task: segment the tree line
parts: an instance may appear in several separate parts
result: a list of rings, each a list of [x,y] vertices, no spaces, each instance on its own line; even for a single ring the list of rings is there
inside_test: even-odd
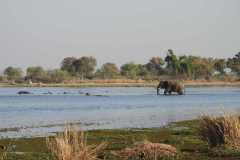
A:
[[[24,76],[22,69],[10,66],[5,69],[3,74],[0,78],[0,81],[6,81],[23,82],[30,81],[34,82],[53,83],[60,83],[64,81],[76,80],[97,79],[141,79],[150,80],[159,79],[159,77],[164,76],[193,80],[200,79],[205,79],[209,80],[213,78],[221,79],[228,77],[233,77],[238,80],[240,76],[240,52],[235,55],[231,58],[224,59],[222,58],[208,58],[196,56],[188,55],[178,56],[172,51],[174,50],[169,49],[165,57],[163,58],[157,56],[150,59],[148,63],[144,64],[138,64],[131,62],[123,64],[119,69],[116,64],[109,62],[103,64],[100,68],[96,69],[97,64],[97,60],[93,57],[89,57],[85,56],[79,58],[73,57],[67,57],[62,60],[61,64],[59,69],[48,70],[44,70],[41,66],[34,66],[26,68],[26,73]]]

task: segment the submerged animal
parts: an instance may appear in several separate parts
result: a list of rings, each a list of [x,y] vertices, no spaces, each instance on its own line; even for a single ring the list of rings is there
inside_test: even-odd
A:
[[[48,95],[52,95],[53,93],[49,91],[42,94]]]
[[[28,91],[19,91],[17,94],[21,95],[24,94],[32,94]]]
[[[88,93],[85,93],[86,96],[90,96],[90,93],[86,92]]]
[[[182,95],[185,93],[184,85],[181,82],[177,81],[160,81],[159,85],[157,87],[157,95],[161,94],[160,93],[160,89],[164,89],[164,95],[168,95],[167,94],[171,95],[173,93],[171,92],[176,92],[177,94]]]

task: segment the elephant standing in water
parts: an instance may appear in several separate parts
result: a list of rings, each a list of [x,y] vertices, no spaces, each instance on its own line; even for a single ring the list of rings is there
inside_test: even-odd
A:
[[[159,95],[160,89],[164,89],[164,95],[168,95],[167,94],[171,95],[173,91],[174,92],[175,92],[179,94],[179,95],[183,95],[185,91],[184,86],[181,82],[175,81],[160,81],[160,82],[157,88],[157,95]]]

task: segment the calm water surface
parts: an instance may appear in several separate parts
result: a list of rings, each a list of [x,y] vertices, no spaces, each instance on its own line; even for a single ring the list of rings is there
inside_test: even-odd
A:
[[[84,129],[94,129],[127,128],[157,127],[176,121],[196,118],[202,114],[213,114],[217,115],[226,112],[231,112],[236,113],[240,112],[240,88],[228,87],[216,87],[186,88],[186,95],[180,96],[156,96],[156,90],[153,88],[136,88],[132,87],[128,88],[122,87],[116,88],[0,88],[0,137],[18,137],[41,136],[48,135],[61,130],[66,123],[73,123],[80,126]],[[16,95],[19,90],[25,90],[33,93],[30,95]],[[85,96],[85,93],[90,93],[91,96]],[[53,94],[46,94],[50,92]]]

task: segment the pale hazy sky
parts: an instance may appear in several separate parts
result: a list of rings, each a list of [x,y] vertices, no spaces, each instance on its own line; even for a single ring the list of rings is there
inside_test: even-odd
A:
[[[203,56],[231,57],[236,53],[240,51],[240,0],[83,0],[0,0],[0,70],[10,65],[20,67],[24,67],[34,65],[41,65],[47,68],[51,68],[58,67],[63,58],[69,56],[93,56],[97,58],[99,64],[111,61],[120,65],[126,62],[133,61],[137,63],[146,63],[151,56],[165,56],[167,48],[172,48],[178,55],[183,54],[190,54]]]

